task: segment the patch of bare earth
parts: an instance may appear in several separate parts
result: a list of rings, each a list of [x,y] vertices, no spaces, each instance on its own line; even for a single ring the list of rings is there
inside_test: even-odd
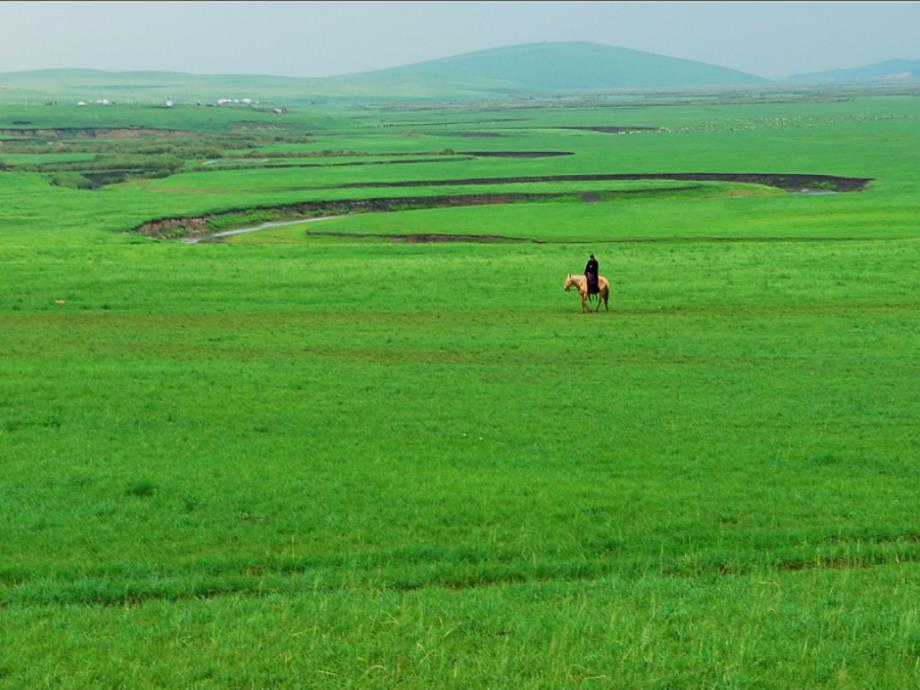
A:
[[[180,130],[133,127],[112,128],[100,127],[67,127],[65,128],[33,128],[29,129],[17,128],[0,129],[0,136],[29,138],[34,137],[57,138],[115,138],[119,139],[145,137],[182,137],[199,136],[195,132]]]
[[[207,232],[207,219],[202,217],[190,217],[188,218],[165,219],[146,223],[136,228],[136,232],[152,237],[190,236],[203,235]]]

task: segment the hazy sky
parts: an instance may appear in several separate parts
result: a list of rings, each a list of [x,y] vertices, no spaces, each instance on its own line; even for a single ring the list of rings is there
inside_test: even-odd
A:
[[[0,2],[0,72],[62,67],[82,67],[115,70],[165,70],[201,73],[269,74],[316,77],[372,70],[487,48],[534,42],[583,40],[646,51],[729,67],[769,78],[867,64],[895,58],[920,59],[920,2],[319,2]]]

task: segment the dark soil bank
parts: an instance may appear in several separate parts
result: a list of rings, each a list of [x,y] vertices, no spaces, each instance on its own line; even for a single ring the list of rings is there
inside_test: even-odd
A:
[[[423,233],[419,234],[365,233],[347,233],[325,232],[307,232],[311,236],[351,238],[361,239],[365,238],[384,239],[408,243],[443,243],[460,242],[491,243],[504,242],[542,244],[540,241],[523,238],[495,235],[438,234]]]
[[[147,128],[143,127],[100,128],[88,127],[66,127],[62,128],[13,128],[0,129],[0,136],[15,137],[96,138],[131,138],[145,136],[185,137],[196,136],[195,132],[179,130]]]
[[[612,134],[626,134],[634,132],[660,132],[664,130],[656,127],[638,126],[566,126],[559,129],[589,131]]]
[[[394,182],[373,182],[351,183],[339,186],[344,188],[375,187],[379,186],[396,187],[478,185],[537,182],[643,180],[717,181],[767,185],[789,191],[799,191],[803,189],[824,189],[841,192],[861,191],[874,178],[854,178],[815,174],[757,173],[622,173],[620,174],[584,174],[490,178],[469,178],[445,180],[414,180]]]
[[[505,204],[523,202],[549,201],[577,196],[584,201],[590,202],[613,198],[678,192],[694,186],[663,189],[616,190],[581,192],[573,191],[562,193],[508,193],[422,196],[418,197],[389,197],[328,201],[314,201],[275,206],[260,206],[230,209],[204,217],[169,218],[150,221],[133,229],[137,232],[155,237],[203,237],[210,231],[209,220],[216,220],[228,215],[250,212],[267,211],[280,218],[311,218],[360,212],[375,212],[442,207]],[[353,183],[340,186],[347,188],[384,186],[397,187],[490,184],[555,181],[592,181],[660,179],[688,181],[721,181],[751,183],[777,187],[789,191],[800,191],[804,189],[820,189],[839,192],[861,191],[872,178],[850,178],[822,175],[751,173],[662,173],[658,174],[623,174],[569,175],[502,178],[481,178],[457,180],[429,180],[382,183]]]
[[[206,216],[157,219],[135,227],[134,231],[153,237],[169,238],[176,237],[203,237],[210,233],[209,221],[218,220],[223,217],[249,212],[269,211],[278,217],[307,219],[326,216],[365,212],[379,212],[431,208],[503,204],[560,200],[583,196],[580,192],[551,193],[505,193],[408,197],[383,197],[379,198],[305,202],[294,204],[229,209]],[[588,193],[593,200],[631,196],[678,192],[694,187],[679,187],[666,189],[593,191]]]
[[[565,151],[458,151],[457,154],[479,157],[516,158],[535,158],[574,155],[573,152]]]

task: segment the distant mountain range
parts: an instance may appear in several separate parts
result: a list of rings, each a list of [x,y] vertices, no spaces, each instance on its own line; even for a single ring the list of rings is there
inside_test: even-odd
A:
[[[43,70],[0,74],[0,100],[36,100],[53,97],[120,102],[148,102],[170,98],[178,104],[190,101],[211,102],[223,98],[246,98],[275,103],[302,103],[328,99],[480,99],[662,89],[758,87],[790,82],[828,83],[911,80],[920,76],[920,61],[891,61],[866,67],[794,76],[778,82],[724,67],[645,52],[586,42],[549,42],[492,49],[364,73],[324,78],[301,78],[261,75],[204,75],[169,72],[119,72],[79,69]]]
[[[793,75],[787,79],[791,81],[814,83],[853,83],[892,82],[920,80],[920,60],[891,60],[859,67],[833,70],[821,72]]]

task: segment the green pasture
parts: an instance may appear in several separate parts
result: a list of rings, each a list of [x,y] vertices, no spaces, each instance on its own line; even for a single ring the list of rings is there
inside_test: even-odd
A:
[[[289,141],[238,132],[240,122],[222,113],[223,151],[301,154],[342,151],[324,163],[374,161],[373,165],[202,170],[81,189],[52,185],[50,174],[16,168],[41,164],[42,153],[1,154],[0,182],[0,688],[907,688],[920,683],[920,433],[916,384],[920,376],[920,229],[915,159],[920,105],[914,98],[865,96],[849,100],[618,108],[560,107],[486,113],[475,110],[291,109]],[[141,236],[129,230],[149,220],[236,211],[222,226],[276,218],[271,207],[308,201],[519,192],[556,194],[546,201],[354,214],[194,244]],[[796,194],[760,185],[665,180],[511,182],[502,178],[626,172],[785,172],[872,177],[864,192]],[[613,286],[609,311],[582,315],[578,295],[562,291],[566,274],[581,272],[591,251]],[[500,138],[457,137],[448,122],[504,117]],[[459,158],[461,150],[568,150],[575,155],[550,158]],[[558,127],[622,123],[662,126],[662,133],[610,135]],[[404,240],[419,235],[502,235],[519,241],[424,243]],[[0,119],[52,120],[53,106],[0,107]],[[436,163],[387,164],[399,154],[447,150]],[[135,110],[134,124],[161,126],[167,112]],[[80,141],[65,160],[89,164],[94,142]],[[218,125],[189,117],[181,127],[212,133]],[[410,134],[410,117],[429,124]]]

